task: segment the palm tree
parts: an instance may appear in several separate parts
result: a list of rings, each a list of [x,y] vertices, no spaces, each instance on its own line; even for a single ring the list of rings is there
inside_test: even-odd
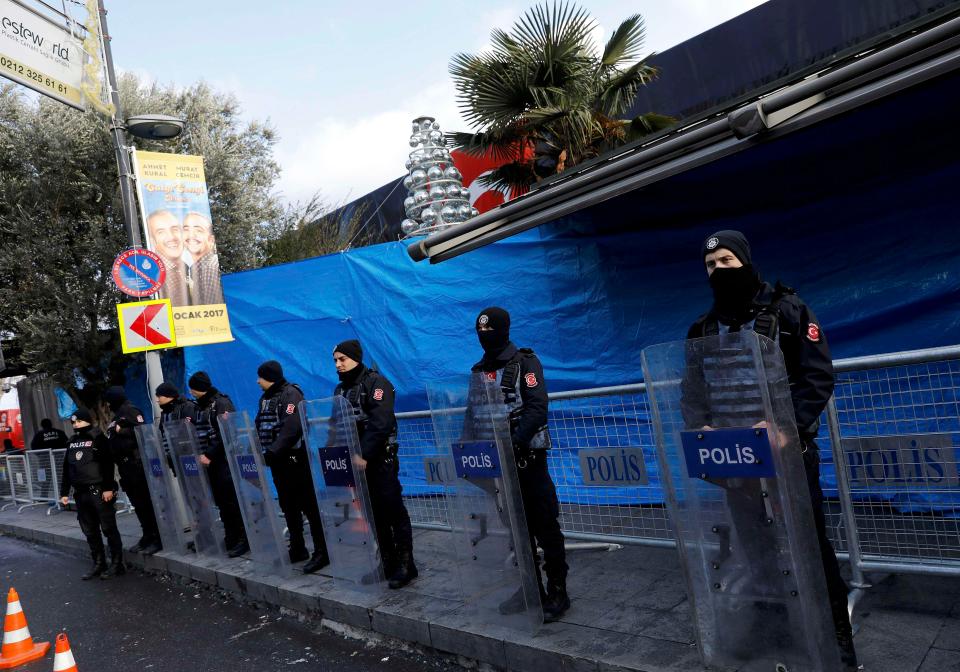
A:
[[[456,54],[450,66],[463,116],[478,132],[453,134],[453,142],[464,151],[477,155],[491,153],[505,164],[480,179],[486,185],[504,192],[522,192],[546,173],[555,172],[594,157],[610,149],[671,125],[674,119],[653,113],[623,120],[641,87],[657,76],[657,70],[640,57],[645,35],[644,19],[639,15],[629,16],[613,33],[600,54],[590,36],[598,25],[586,11],[565,1],[555,1],[530,8],[508,33],[496,28],[491,34],[492,50],[477,54]]]

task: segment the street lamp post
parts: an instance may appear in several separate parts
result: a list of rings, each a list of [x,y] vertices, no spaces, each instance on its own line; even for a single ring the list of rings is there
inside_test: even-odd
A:
[[[130,246],[142,247],[139,217],[133,193],[134,182],[125,134],[127,130],[139,137],[155,139],[172,139],[181,133],[184,125],[182,120],[164,115],[142,115],[131,118],[122,124],[123,115],[112,55],[111,40],[107,26],[106,11],[103,0],[98,0],[98,8],[104,48],[104,57],[111,97],[115,110],[111,123],[111,131],[118,165],[124,222]],[[159,353],[155,351],[146,351],[145,358],[148,398],[151,402],[154,418],[159,417],[160,409],[155,399],[154,390],[164,380]]]

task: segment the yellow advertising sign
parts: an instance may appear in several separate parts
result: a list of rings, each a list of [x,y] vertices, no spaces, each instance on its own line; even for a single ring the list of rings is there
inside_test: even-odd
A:
[[[202,157],[150,152],[134,151],[133,155],[141,215],[145,224],[148,248],[162,258],[167,268],[166,279],[158,295],[171,300],[177,343],[181,347],[233,341],[220,280],[219,260],[213,228]]]
[[[173,313],[169,299],[147,301],[118,304],[117,308],[119,328],[123,353],[130,353],[178,347],[174,326]]]

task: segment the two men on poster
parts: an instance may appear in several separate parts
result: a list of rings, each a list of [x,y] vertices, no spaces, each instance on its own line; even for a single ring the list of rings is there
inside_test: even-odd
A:
[[[166,279],[157,297],[170,299],[173,310],[177,346],[198,345],[232,340],[220,279],[219,263],[203,167],[203,157],[138,151],[133,153],[141,215],[146,225],[147,247],[162,258],[166,267]],[[193,310],[176,310],[185,307],[197,308]]]

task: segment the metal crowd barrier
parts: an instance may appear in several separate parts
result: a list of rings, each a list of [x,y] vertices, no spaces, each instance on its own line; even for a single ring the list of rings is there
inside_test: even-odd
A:
[[[31,475],[28,468],[26,456],[21,454],[7,456],[7,463],[8,473],[11,483],[12,501],[4,506],[0,510],[19,505],[18,512],[28,507],[38,505],[33,500],[33,492]]]
[[[960,345],[835,361],[836,391],[824,415],[818,439],[828,530],[839,556],[852,564],[854,588],[867,587],[864,572],[889,572],[960,576]],[[672,529],[662,500],[645,387],[641,384],[550,394],[550,426],[555,445],[548,458],[561,502],[561,524],[568,538],[609,543],[675,546]],[[446,530],[445,508],[436,488],[410,480],[423,472],[424,459],[438,456],[429,411],[398,413],[401,473],[406,476],[405,498],[414,526]],[[649,484],[628,489],[587,488],[582,485],[577,454],[582,448],[642,448]]]
[[[0,455],[0,501],[7,502],[12,500],[13,495],[7,464],[7,455]],[[3,505],[0,509],[1,510],[5,509],[7,505]]]
[[[48,449],[44,450],[30,450],[25,455],[32,485],[32,498],[35,506],[45,504],[49,507],[56,507],[59,499],[59,481],[57,477],[57,471],[53,461],[53,450]]]

